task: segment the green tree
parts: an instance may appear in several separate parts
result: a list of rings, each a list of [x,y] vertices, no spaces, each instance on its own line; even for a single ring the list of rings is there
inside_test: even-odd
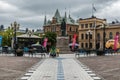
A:
[[[51,46],[55,45],[54,46],[56,45],[56,40],[57,34],[54,32],[46,32],[44,36],[43,34],[43,39],[46,38],[48,38],[48,43],[51,43]]]
[[[7,29],[5,30],[7,31],[4,31],[0,32],[0,35],[3,37],[2,42],[2,46],[7,46],[5,45],[10,46],[11,46],[11,40],[13,36],[13,30],[9,28]]]

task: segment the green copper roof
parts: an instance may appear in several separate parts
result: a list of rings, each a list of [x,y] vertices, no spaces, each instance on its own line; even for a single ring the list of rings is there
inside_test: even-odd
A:
[[[64,17],[61,17],[59,12],[58,9],[57,9],[55,13],[54,18],[56,18],[57,23],[55,24],[61,24],[62,20],[65,19],[66,24],[71,24],[78,25],[78,23],[76,23],[76,22],[70,15],[70,13],[68,17],[67,18],[67,14],[66,11]],[[49,19],[47,22],[46,17],[45,15],[44,26],[46,22],[46,25],[51,25],[52,23]]]

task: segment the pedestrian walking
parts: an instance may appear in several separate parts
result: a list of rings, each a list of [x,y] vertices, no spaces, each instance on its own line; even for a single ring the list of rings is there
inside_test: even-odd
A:
[[[58,48],[56,49],[56,53],[57,55],[55,56],[59,57],[59,55],[60,49]]]

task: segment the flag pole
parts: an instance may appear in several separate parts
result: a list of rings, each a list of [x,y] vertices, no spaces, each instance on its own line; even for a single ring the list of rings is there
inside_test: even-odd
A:
[[[92,16],[94,16],[94,12],[96,12],[96,7],[95,9],[94,4],[92,4]]]
[[[96,49],[96,19],[94,16],[94,11],[96,11],[96,10],[93,3],[92,4],[92,17],[94,17],[95,19],[93,23],[94,25],[93,29],[94,31],[94,49]]]
[[[94,16],[93,11],[93,3],[92,6],[92,18]]]

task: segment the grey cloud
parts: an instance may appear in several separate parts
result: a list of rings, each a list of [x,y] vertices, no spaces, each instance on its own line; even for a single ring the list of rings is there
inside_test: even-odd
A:
[[[1,23],[2,25],[1,21],[2,22],[6,25],[10,25],[8,23],[12,22],[16,20],[21,23],[22,28],[26,28],[27,27],[32,29],[33,28],[34,30],[34,27],[38,28],[42,27],[44,19],[45,13],[46,13],[48,19],[51,19],[54,15],[56,9],[60,9],[59,10],[62,16],[64,16],[64,12],[67,11],[68,14],[70,10],[70,12],[71,16],[76,19],[80,18],[79,17],[83,18],[90,17],[92,13],[91,12],[92,7],[92,3],[94,3],[95,7],[97,10],[96,14],[97,12],[98,16],[100,14],[98,12],[102,11],[106,6],[109,6],[115,2],[119,0],[3,0],[3,1],[16,7],[17,9],[17,11],[10,11],[12,10],[2,11],[0,13],[0,17],[1,15],[2,19],[0,18]],[[33,18],[33,20],[30,19]],[[108,19],[110,19],[109,17]],[[66,7],[66,10],[65,9]]]

